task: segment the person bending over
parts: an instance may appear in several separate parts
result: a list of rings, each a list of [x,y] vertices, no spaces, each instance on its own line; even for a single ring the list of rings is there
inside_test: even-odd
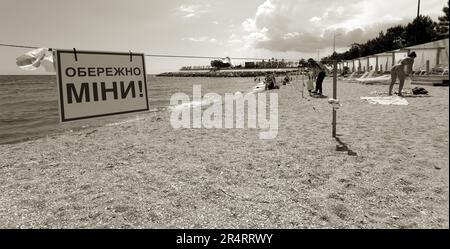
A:
[[[313,78],[317,79],[316,80],[316,88],[314,92],[313,91],[314,94],[323,95],[322,84],[326,75],[325,71],[321,65],[314,60],[315,59],[310,58],[309,60],[308,58],[308,65],[309,69],[313,71]]]
[[[406,77],[408,77],[412,74],[413,70],[414,59],[416,58],[416,53],[414,52],[410,52],[407,57],[399,61],[399,63],[393,66],[391,70],[391,82],[389,87],[389,91],[388,95],[390,96],[392,95],[392,91],[397,78],[399,79],[399,85],[398,96],[402,96],[402,92],[404,84]],[[405,73],[405,68],[405,66],[407,70]]]

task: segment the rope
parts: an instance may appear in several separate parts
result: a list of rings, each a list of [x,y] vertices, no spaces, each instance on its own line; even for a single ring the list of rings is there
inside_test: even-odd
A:
[[[19,48],[23,48],[36,49],[40,47],[28,46],[17,45],[5,44],[1,44],[0,42],[0,46],[5,47],[10,47]]]
[[[156,54],[145,54],[146,57],[150,57],[169,58],[185,58],[204,59],[221,59],[224,57],[216,56],[206,56],[188,55],[174,55]],[[234,57],[230,57],[230,59],[237,60],[258,60],[266,60],[268,59],[260,58],[246,58]]]
[[[169,58],[179,58],[200,59],[221,59],[225,57],[217,56],[209,56],[189,55],[179,55],[159,54],[149,54],[145,53],[144,55],[147,57]],[[37,49],[41,47],[33,46],[22,45],[10,44],[6,44],[0,43],[0,47],[9,47],[18,48]],[[256,58],[236,57],[229,57],[230,59],[235,60],[243,60],[258,61],[269,60],[271,59],[263,58]],[[298,61],[298,59],[285,59],[285,61]],[[48,49],[52,50],[51,48]]]

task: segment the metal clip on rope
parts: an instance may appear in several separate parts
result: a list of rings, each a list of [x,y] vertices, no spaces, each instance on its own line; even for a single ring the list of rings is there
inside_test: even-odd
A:
[[[75,59],[75,61],[78,61],[77,54],[77,52],[75,48],[73,48],[74,55]]]

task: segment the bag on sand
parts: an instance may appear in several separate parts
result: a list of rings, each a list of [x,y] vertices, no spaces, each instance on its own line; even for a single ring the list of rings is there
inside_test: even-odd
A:
[[[416,87],[412,89],[413,94],[416,95],[424,95],[428,94],[428,91],[425,89],[421,87]]]

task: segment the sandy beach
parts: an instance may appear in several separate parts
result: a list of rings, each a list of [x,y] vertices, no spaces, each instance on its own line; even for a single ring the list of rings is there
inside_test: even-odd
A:
[[[337,143],[331,136],[331,108],[326,99],[302,98],[298,82],[274,91],[279,93],[279,132],[276,140],[259,140],[258,130],[238,129],[173,129],[169,121],[170,113],[166,111],[138,114],[131,121],[74,131],[16,144],[0,145],[0,228],[445,228],[449,229],[449,87],[426,87],[431,97],[407,98],[409,106],[394,106],[372,105],[360,98],[374,91],[387,91],[387,86],[339,82],[338,96],[343,106],[338,109],[338,136],[356,155],[336,150]],[[331,96],[331,79],[325,79],[324,94]]]

